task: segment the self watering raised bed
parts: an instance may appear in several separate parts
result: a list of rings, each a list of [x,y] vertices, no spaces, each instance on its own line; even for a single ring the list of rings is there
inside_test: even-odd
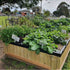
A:
[[[62,69],[63,66],[67,57],[70,50],[70,41],[68,41],[67,45],[62,48],[60,52],[56,51],[58,52],[55,52],[51,55],[44,52],[39,52],[41,53],[37,54],[33,51],[27,50],[29,49],[21,46],[18,46],[13,44],[9,44],[6,48],[5,46],[5,54],[9,57],[11,57],[18,60],[24,61],[31,64],[35,65],[39,67],[51,70],[52,70],[56,69],[54,70],[61,69]]]

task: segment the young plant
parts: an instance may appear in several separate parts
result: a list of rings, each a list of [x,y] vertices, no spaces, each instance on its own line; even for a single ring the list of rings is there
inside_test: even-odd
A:
[[[42,50],[47,52],[51,54],[52,54],[54,50],[58,47],[57,45],[53,43],[54,42],[50,40],[52,39],[46,35],[48,35],[47,32],[38,30],[38,31],[32,33],[28,35],[24,38],[22,39],[24,39],[23,44],[28,44],[29,45],[29,49],[33,51],[36,51],[37,55],[40,51],[41,48]]]

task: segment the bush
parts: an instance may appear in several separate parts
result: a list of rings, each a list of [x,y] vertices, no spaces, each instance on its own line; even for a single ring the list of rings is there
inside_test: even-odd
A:
[[[39,26],[44,20],[43,21],[43,17],[39,16],[35,16],[32,20],[33,21],[35,25]]]
[[[66,26],[70,24],[69,21],[68,21],[65,19],[61,19],[57,22],[60,23],[62,23],[62,25],[66,25]]]
[[[50,11],[44,11],[44,16],[48,17],[49,15],[50,17]]]
[[[10,26],[12,27],[5,28],[0,32],[1,34],[1,40],[3,40],[3,42],[8,43],[14,42],[12,38],[12,34],[14,34],[18,36],[19,37],[23,37],[28,34],[30,33],[30,29],[26,28],[27,29],[20,27],[22,26]]]
[[[11,18],[11,20],[9,20],[14,22],[13,26],[14,25],[18,25],[23,26],[21,25],[26,25],[30,27],[35,27],[36,29],[37,26],[33,24],[35,23],[25,17],[21,17],[20,19],[20,17],[17,19],[18,21],[15,20],[15,18]]]

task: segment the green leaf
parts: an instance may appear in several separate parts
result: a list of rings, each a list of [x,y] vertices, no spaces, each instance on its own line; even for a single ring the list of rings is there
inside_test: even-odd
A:
[[[38,49],[35,51],[37,55],[38,54],[40,53],[40,49]]]
[[[30,42],[30,40],[27,40],[23,41],[23,44],[26,44]]]
[[[48,53],[52,54],[54,50],[52,47],[48,46],[47,49],[48,47]]]
[[[32,41],[28,44],[31,46],[31,50],[33,50],[33,51],[38,49],[39,48],[39,44],[38,46],[34,41]]]
[[[47,39],[43,39],[39,41],[41,42],[40,43],[45,45],[48,44]]]

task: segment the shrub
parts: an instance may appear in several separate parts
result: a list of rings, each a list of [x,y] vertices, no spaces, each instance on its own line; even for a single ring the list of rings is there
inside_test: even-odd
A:
[[[44,21],[42,17],[40,16],[36,16],[31,20],[35,23],[34,24],[38,26]]]
[[[64,19],[60,19],[58,22],[58,23],[62,23],[62,25],[69,25],[70,23]]]
[[[44,11],[44,14],[46,17],[50,16],[50,11]]]
[[[5,28],[0,32],[1,34],[1,40],[2,38],[3,42],[8,43],[14,42],[12,38],[12,34],[14,34],[18,36],[19,37],[23,37],[28,34],[30,33],[31,29],[27,28],[29,27],[24,28],[23,26],[23,28],[20,26],[11,26],[7,28]]]
[[[12,34],[16,34],[15,35],[24,37],[24,35],[25,33],[23,28],[19,26],[13,26],[6,28],[1,31],[1,39],[4,41],[2,42],[9,43],[13,42],[12,35]]]
[[[38,27],[36,25],[35,26],[33,22],[25,17],[21,17],[17,18],[18,21],[15,20],[15,18],[11,18],[11,20],[9,20],[14,22],[14,25],[18,25],[23,26],[21,25],[26,25],[30,27],[36,27],[34,28]]]

